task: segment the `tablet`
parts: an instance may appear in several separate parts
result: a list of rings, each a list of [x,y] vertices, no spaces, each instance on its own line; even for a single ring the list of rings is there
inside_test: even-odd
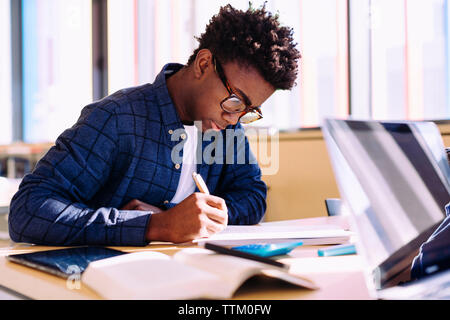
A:
[[[75,247],[60,249],[43,251],[21,254],[14,254],[6,256],[7,260],[52,274],[64,278],[68,278],[74,274],[82,274],[90,262],[125,254],[125,252],[104,247],[96,247],[86,246],[84,247]]]

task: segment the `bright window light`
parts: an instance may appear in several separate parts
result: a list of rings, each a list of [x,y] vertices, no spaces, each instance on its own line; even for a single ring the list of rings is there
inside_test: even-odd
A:
[[[352,79],[352,115],[356,118],[370,118],[378,120],[429,120],[446,119],[450,117],[449,102],[449,77],[448,0],[431,0],[427,1],[415,0],[350,0],[351,16]]]
[[[92,102],[92,4],[90,0],[28,0],[22,2],[23,26],[23,87],[24,119],[24,141],[29,142],[39,142],[54,141],[63,130],[73,125],[79,117],[81,109],[86,105]]]
[[[280,129],[295,129],[299,127],[318,127],[323,116],[348,116],[347,17],[347,1],[325,0],[319,1],[311,0],[284,1],[276,0],[267,1],[259,0],[251,3],[255,9],[266,3],[266,9],[275,14],[279,14],[281,23],[294,28],[294,37],[302,54],[299,77],[296,86],[290,91],[277,91],[263,106],[264,119],[254,124],[260,126],[268,126]],[[194,1],[176,0],[108,0],[108,28],[109,50],[108,72],[109,80],[109,94],[120,89],[145,83],[151,83],[164,65],[170,62],[186,63],[189,57],[198,44],[193,36],[200,36],[211,17],[219,12],[220,7],[229,3],[239,9],[246,10],[249,5],[249,0],[198,0]]]
[[[1,114],[0,121],[0,144],[6,144],[12,142],[12,108],[11,67],[11,37],[10,0],[0,0],[0,48],[1,46],[0,55],[0,110]]]

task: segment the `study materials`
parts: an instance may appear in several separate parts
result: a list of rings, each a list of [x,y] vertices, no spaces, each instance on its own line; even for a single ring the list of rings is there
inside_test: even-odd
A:
[[[356,248],[354,244],[340,244],[342,245],[338,245],[321,249],[318,249],[318,256],[324,256],[322,257],[330,256],[334,256],[352,254],[356,254]]]
[[[204,181],[200,174],[198,174],[195,172],[193,172],[192,175],[195,182],[197,186],[201,193],[210,194],[205,182]]]
[[[440,132],[435,123],[420,121],[415,122],[401,121],[367,121],[326,119],[321,127],[323,133],[341,197],[349,210],[357,235],[358,252],[366,261],[369,269],[367,281],[373,297],[381,297],[383,290],[395,287],[409,278],[412,262],[420,247],[443,220],[445,216],[445,205],[450,202],[450,168]]]
[[[7,260],[30,267],[65,278],[67,278],[76,273],[81,274],[91,262],[124,254],[126,252],[103,247],[73,247],[75,248],[70,248],[51,250],[20,254],[8,255]]]
[[[229,225],[221,232],[215,234],[207,238],[199,238],[194,240],[193,243],[201,244],[206,242],[213,243],[218,245],[235,246],[250,244],[259,242],[270,243],[278,243],[300,241],[305,245],[339,244],[348,242],[351,237],[354,233],[335,226],[326,225],[306,226],[288,226],[268,225],[264,224],[247,226],[241,225]]]
[[[204,248],[223,254],[232,256],[245,259],[256,261],[273,266],[285,269],[289,269],[289,266],[277,261],[250,253],[232,249],[226,247],[213,244],[209,243],[205,243]]]
[[[297,247],[303,244],[303,242],[295,241],[297,242],[284,242],[276,244],[264,243],[260,243],[244,245],[232,247],[231,249],[249,253],[260,256],[265,257],[270,257],[280,255],[284,255],[288,253]]]
[[[79,248],[69,248],[36,252],[23,254],[9,255],[8,261],[16,261],[9,258],[16,256],[31,256],[36,263],[24,265],[67,279],[74,275],[80,281],[80,285],[88,287],[105,299],[195,299],[227,299],[232,297],[234,293],[245,281],[254,276],[259,276],[277,279],[303,288],[312,289],[319,288],[310,280],[296,274],[291,274],[285,269],[265,264],[259,262],[216,253],[207,249],[197,248],[185,248],[176,253],[172,257],[157,251],[141,251],[129,253],[106,248],[98,248],[83,247]],[[57,272],[49,271],[48,264],[51,268],[61,262]]]
[[[186,248],[174,254],[172,258],[160,252],[149,251],[137,252],[97,261],[91,263],[82,275],[81,282],[95,291],[101,296],[107,299],[198,299],[202,298],[213,299],[230,299],[236,290],[248,279],[257,275],[278,279],[304,288],[313,289],[318,288],[313,282],[306,278],[291,274],[285,270],[255,261],[243,259],[228,255],[218,254],[212,251],[200,248]]]

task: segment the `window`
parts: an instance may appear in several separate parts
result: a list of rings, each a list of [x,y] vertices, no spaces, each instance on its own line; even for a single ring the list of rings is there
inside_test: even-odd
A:
[[[192,18],[194,5],[192,1],[166,0],[108,0],[108,92],[112,93],[123,88],[146,83],[152,83],[163,66],[167,63],[172,62],[185,63],[194,48],[193,27],[194,27]]]
[[[63,130],[73,125],[80,114],[81,109],[86,105],[92,102],[92,24],[91,19],[92,4],[90,0],[28,0],[22,2],[23,23],[22,27],[23,37],[23,88],[24,138],[25,142],[31,142],[54,141]]]
[[[400,120],[444,119],[450,117],[449,102],[449,57],[448,20],[449,12],[447,0],[432,0],[428,1],[412,0],[350,0],[351,25],[352,88],[352,115],[359,118],[387,119]]]
[[[323,116],[344,116],[348,115],[347,1],[337,0],[301,0],[295,1],[273,0],[267,2],[266,6],[269,11],[279,14],[282,24],[293,28],[295,37],[303,56],[300,62],[300,75],[292,91],[277,91],[263,106],[264,119],[255,123],[259,126],[274,126],[280,129],[296,129],[300,127],[318,127]],[[247,10],[249,1],[196,0],[198,1],[168,0],[108,0],[109,82],[109,94],[119,89],[148,82],[153,82],[156,75],[167,62],[186,63],[189,57],[198,44],[193,36],[200,36],[211,17],[219,11],[220,7],[229,3],[237,8]],[[252,1],[253,7],[260,7],[265,1]]]
[[[0,50],[0,108],[1,113],[0,122],[0,144],[6,144],[12,142],[12,86],[11,81],[12,77],[11,70],[11,37],[10,0],[0,0],[0,46],[3,50]]]
[[[347,37],[347,1],[331,0],[316,1],[312,0],[302,0],[294,2],[278,1],[274,2],[273,9],[280,12],[280,18],[283,23],[293,27],[301,54],[299,76],[296,87],[290,92],[275,93],[270,109],[272,113],[270,125],[283,129],[296,129],[300,127],[319,127],[322,118],[330,116],[343,117],[348,116],[348,66]]]
[[[293,28],[295,40],[302,55],[297,84],[291,91],[277,91],[263,106],[264,119],[251,125],[287,130],[318,127],[324,117],[383,119],[446,119],[450,117],[450,78],[449,9],[448,0],[267,0],[253,0],[252,7],[259,7],[265,3],[268,11],[279,15],[281,23]],[[73,125],[83,107],[93,100],[92,33],[92,0],[22,0],[23,100],[23,137],[26,142],[53,141],[64,129]],[[249,5],[249,0],[97,0],[107,7],[107,30],[101,35],[107,35],[107,79],[108,89],[101,92],[110,94],[120,89],[152,82],[165,64],[171,62],[185,63],[198,44],[194,37],[200,36],[212,15],[218,13],[220,7],[229,3],[244,11]],[[0,60],[1,73],[0,78],[1,108],[7,116],[0,120],[0,143],[10,142],[12,138],[11,109],[11,50],[2,50]],[[10,48],[10,0],[0,0],[0,40],[2,47]]]

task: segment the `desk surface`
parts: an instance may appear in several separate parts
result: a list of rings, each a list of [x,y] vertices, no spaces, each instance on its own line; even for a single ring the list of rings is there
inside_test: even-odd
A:
[[[243,285],[234,295],[232,299],[249,299],[253,300],[264,299],[278,300],[301,299],[371,299],[364,277],[362,256],[354,255],[331,257],[317,257],[317,246],[301,246],[292,251],[289,255],[279,260],[291,265],[291,273],[305,276],[314,281],[321,288],[317,290],[312,290],[300,288],[278,282],[258,279],[251,280]],[[58,247],[49,247],[19,244],[8,242],[0,242],[0,285],[32,299],[102,299],[96,293],[86,286],[81,285],[79,289],[70,289],[65,280],[52,275],[7,261],[5,256],[14,253],[21,253],[54,249]],[[346,222],[340,217],[320,217],[304,219],[274,222],[268,224],[310,225],[323,224],[337,224],[346,227]],[[130,252],[147,250],[156,251],[172,255],[183,247],[172,244],[162,243],[157,243],[142,247],[114,247],[117,249]]]

